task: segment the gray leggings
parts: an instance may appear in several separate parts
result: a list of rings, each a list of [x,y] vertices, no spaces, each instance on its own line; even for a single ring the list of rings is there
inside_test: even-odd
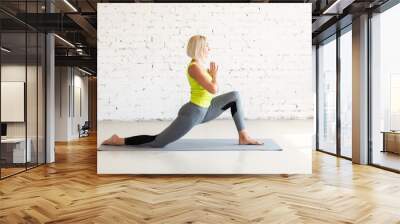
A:
[[[244,116],[239,93],[236,91],[232,91],[213,98],[209,107],[208,108],[204,108],[190,102],[183,105],[178,112],[178,117],[166,128],[160,133],[156,135],[141,135],[125,138],[125,145],[135,145],[147,147],[163,147],[170,143],[175,141],[182,137],[192,129],[195,125],[207,122],[216,118],[229,108],[230,108],[232,116],[236,126],[237,131],[241,131],[245,128],[244,123]]]

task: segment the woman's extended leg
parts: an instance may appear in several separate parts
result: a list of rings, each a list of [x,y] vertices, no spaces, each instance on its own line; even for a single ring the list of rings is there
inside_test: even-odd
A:
[[[239,144],[262,144],[262,142],[255,140],[250,137],[245,129],[244,114],[241,102],[241,99],[238,91],[232,91],[227,93],[217,96],[212,99],[211,104],[208,110],[204,119],[201,123],[205,123],[206,122],[214,119],[221,115],[224,111],[230,108],[232,117],[235,123],[236,128],[239,134]]]
[[[202,108],[198,106],[191,103],[188,103],[181,107],[178,113],[178,117],[166,128],[163,131],[156,135],[139,135],[125,138],[121,138],[115,135],[114,135],[109,139],[102,144],[123,145],[123,144],[130,145],[136,145],[154,147],[163,147],[172,142],[177,140],[183,136],[193,128],[193,127],[201,122],[207,112],[207,108]]]
[[[182,137],[192,129],[196,125],[200,123],[203,119],[207,111],[207,108],[202,108],[190,103],[188,103],[179,111],[178,116],[171,124],[155,137],[154,141],[147,144],[151,147],[163,147],[170,143],[175,141]]]
[[[108,139],[106,140],[101,144],[106,145],[139,145],[151,142],[152,141],[155,139],[156,135],[140,135],[124,138],[117,136],[119,135],[114,134]]]
[[[124,144],[127,145],[138,145],[148,143],[154,141],[154,140],[156,137],[156,135],[137,135],[139,136],[134,136],[125,138],[124,140]]]

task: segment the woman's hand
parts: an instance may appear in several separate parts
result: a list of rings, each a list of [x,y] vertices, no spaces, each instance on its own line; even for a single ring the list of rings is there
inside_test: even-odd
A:
[[[194,79],[209,92],[213,94],[217,94],[218,88],[216,77],[216,73],[218,69],[215,65],[215,62],[214,65],[209,67],[211,68],[206,70],[211,74],[206,74],[204,70],[205,69],[198,66],[200,65],[194,64],[190,65],[188,69],[188,72],[190,76]],[[209,80],[209,76],[212,76],[212,80]],[[212,69],[214,76],[210,72]]]
[[[213,78],[214,79],[216,79],[218,70],[218,64],[217,66],[215,62],[211,62],[210,65],[210,69],[209,67],[208,72]]]

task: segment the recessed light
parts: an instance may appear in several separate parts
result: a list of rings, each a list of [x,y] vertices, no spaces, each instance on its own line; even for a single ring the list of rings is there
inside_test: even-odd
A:
[[[55,36],[56,37],[68,45],[69,45],[74,48],[75,48],[75,45],[74,45],[70,42],[60,36],[56,34],[54,34]]]
[[[3,51],[7,53],[10,53],[12,51],[4,47],[1,47],[1,51]]]
[[[337,0],[331,4],[328,8],[324,10],[322,14],[326,15],[327,14],[342,14],[344,9],[354,2],[356,0]]]
[[[78,11],[68,0],[64,0],[64,1],[73,11],[78,12]]]
[[[87,71],[82,69],[78,67],[78,71],[79,70],[82,72],[91,76],[92,74]]]

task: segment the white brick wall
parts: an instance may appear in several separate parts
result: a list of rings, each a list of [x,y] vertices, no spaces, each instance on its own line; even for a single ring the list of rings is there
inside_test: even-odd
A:
[[[98,5],[98,120],[127,120],[174,119],[181,105],[188,101],[190,95],[188,82],[185,75],[186,66],[190,60],[186,55],[186,44],[191,35],[202,34],[208,37],[211,50],[210,58],[220,64],[219,75],[220,94],[236,89],[241,93],[246,119],[300,119],[311,118],[313,114],[312,68],[311,57],[311,4],[243,4],[233,3],[213,4],[209,3],[195,4],[159,4],[142,3],[136,4],[124,4],[106,3]],[[221,118],[230,117],[230,113],[224,113]]]

